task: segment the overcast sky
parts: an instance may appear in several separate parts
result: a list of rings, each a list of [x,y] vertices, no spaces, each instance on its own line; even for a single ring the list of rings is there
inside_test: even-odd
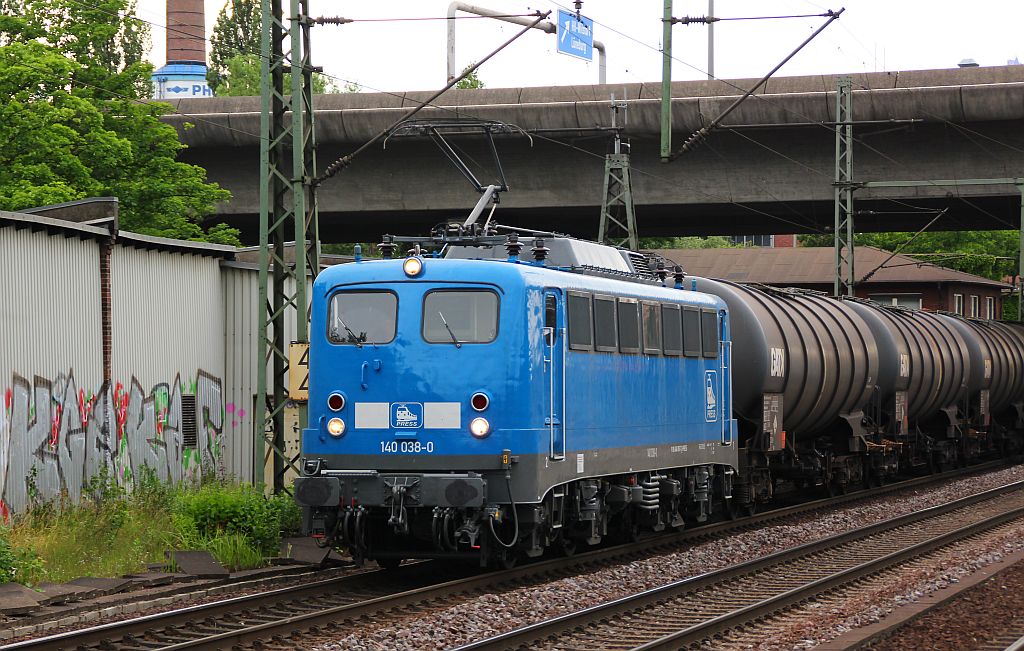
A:
[[[1024,56],[1024,3],[1020,0],[845,0],[846,13],[781,70],[780,75],[948,68],[970,57],[983,66],[1007,64],[1007,60]],[[447,20],[395,22],[365,22],[313,28],[313,60],[329,75],[359,83],[367,92],[436,89],[445,84]],[[664,4],[656,0],[583,0],[583,14],[595,20],[595,38],[607,46],[609,84],[660,80],[661,16]],[[773,67],[825,20],[819,17],[764,21],[720,22],[715,27],[715,74],[722,78],[759,77]],[[556,53],[554,36],[536,31],[522,37],[482,67],[479,76],[490,88],[597,83],[598,65]],[[312,14],[360,19],[445,17],[449,2],[442,0],[337,1],[311,0]],[[455,22],[456,62],[460,69],[481,58],[521,28],[490,19],[468,19]],[[674,80],[705,79],[707,63],[707,27],[699,25],[673,27]],[[722,17],[817,13],[844,6],[824,0],[716,0],[715,13]],[[153,23],[151,61],[158,66],[165,62],[165,0],[140,0],[139,17]],[[472,4],[516,14],[573,7],[571,1],[522,3],[475,0]],[[707,14],[707,0],[675,0],[675,16]],[[209,34],[225,0],[206,0],[207,30]]]

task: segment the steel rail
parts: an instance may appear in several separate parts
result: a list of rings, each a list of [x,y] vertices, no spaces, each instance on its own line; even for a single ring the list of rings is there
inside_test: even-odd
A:
[[[582,630],[589,625],[650,607],[677,596],[711,588],[731,580],[761,572],[769,568],[865,539],[877,534],[898,529],[996,498],[1008,493],[1024,490],[1024,480],[953,501],[873,524],[867,527],[845,532],[714,571],[692,577],[530,625],[499,635],[458,647],[455,651],[526,648],[543,641],[550,641],[565,632]],[[672,648],[677,649],[723,629],[735,627],[736,620],[730,618],[734,613],[729,613],[677,633],[681,639],[666,639],[650,643],[662,646],[641,646],[636,649]],[[756,618],[757,608],[776,610],[780,607],[765,600],[737,611],[752,614],[745,621]],[[1003,518],[988,528],[1008,519],[1024,516],[1024,505],[1008,513],[1002,513],[987,521]],[[808,598],[797,594],[804,586],[771,599],[800,601]],[[978,523],[956,530],[963,536],[977,531]],[[824,583],[835,577],[826,577]]]
[[[437,599],[461,593],[468,593],[501,584],[529,582],[603,564],[622,562],[654,553],[671,551],[693,541],[713,538],[729,533],[751,529],[809,513],[991,470],[1007,465],[1004,461],[994,461],[967,468],[894,483],[878,488],[782,507],[737,520],[728,520],[683,530],[674,534],[650,536],[638,541],[578,554],[572,557],[544,560],[517,568],[437,583],[437,564],[429,562],[403,566],[393,571],[371,571],[207,603],[0,646],[0,650],[49,651],[86,648],[102,644],[104,648],[117,648],[118,639],[149,638],[165,630],[177,637],[191,636],[187,629],[201,623],[210,633],[194,640],[184,640],[163,648],[176,649],[218,648],[271,637],[273,631],[309,629],[342,618],[352,618],[393,607]],[[334,594],[366,591],[366,584],[411,582],[430,579],[428,585],[408,590],[398,590],[381,596],[261,623],[256,626],[217,630],[216,618],[242,614],[270,605],[306,602]]]
[[[925,541],[811,582],[805,585],[777,595],[635,648],[635,651],[658,651],[670,649],[674,650],[737,627],[745,623],[772,616],[781,611],[825,593],[886,570],[897,564],[925,555],[938,549],[1006,523],[1024,517],[1024,506],[1022,506],[940,535]]]

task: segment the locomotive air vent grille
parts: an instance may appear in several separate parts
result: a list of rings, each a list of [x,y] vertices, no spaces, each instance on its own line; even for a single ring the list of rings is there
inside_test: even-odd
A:
[[[182,411],[181,418],[182,416],[181,428],[184,448],[197,449],[197,415],[196,396],[193,394],[184,394],[181,397]]]
[[[652,277],[652,273],[650,267],[647,257],[637,252],[629,252],[629,257],[636,274],[642,277]]]

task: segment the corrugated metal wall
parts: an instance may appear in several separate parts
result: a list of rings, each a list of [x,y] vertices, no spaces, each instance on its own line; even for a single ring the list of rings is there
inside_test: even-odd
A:
[[[5,512],[23,510],[28,504],[31,484],[42,497],[53,498],[64,488],[74,497],[80,491],[82,475],[88,463],[87,433],[82,423],[81,409],[103,386],[99,244],[94,240],[4,225],[0,229],[0,394],[4,397],[0,407],[0,521]],[[39,454],[40,449],[53,453],[48,455]]]
[[[241,480],[253,481],[255,426],[254,410],[257,391],[257,366],[260,353],[259,326],[260,309],[258,297],[259,287],[258,270],[251,265],[223,262],[221,276],[223,287],[225,323],[225,437],[225,460],[232,467],[241,469],[238,475]],[[295,314],[293,309],[285,309],[285,343],[295,339]],[[299,431],[288,428],[285,435],[289,452],[297,453],[299,442]],[[294,283],[289,279],[285,284],[285,295],[294,294]],[[289,424],[295,418],[294,410],[286,410],[286,420]],[[263,479],[268,486],[272,483],[272,474],[265,474]],[[307,295],[311,297],[312,283],[311,278],[307,285]],[[268,379],[272,371],[269,363],[267,369]]]
[[[9,388],[15,373],[31,381],[35,375],[51,380],[73,371],[78,384],[97,391],[102,381],[102,352],[100,308],[99,247],[96,241],[8,226],[0,228],[0,387]]]
[[[254,451],[254,419],[253,415],[257,385],[258,333],[258,271],[246,266],[223,263],[221,270],[223,301],[225,353],[225,417],[224,434],[226,463],[237,470],[238,478],[245,481],[253,481]]]
[[[76,500],[86,479],[107,467],[123,485],[130,486],[144,465],[155,470],[161,479],[178,480],[204,469],[217,470],[243,481],[254,480],[254,409],[259,351],[258,271],[250,266],[222,261],[219,250],[211,255],[173,252],[174,244],[126,238],[115,241],[110,250],[111,384],[104,384],[103,361],[101,254],[107,238],[99,231],[57,230],[50,232],[0,225],[0,397],[0,513],[27,507],[30,475],[43,498],[66,493]],[[197,429],[194,445],[186,425],[194,404]],[[286,314],[286,342],[294,338],[294,314]]]
[[[112,372],[114,378],[125,383],[134,376],[146,388],[158,382],[170,382],[179,373],[182,379],[195,379],[198,369],[218,378],[224,378],[224,331],[223,300],[218,259],[213,257],[148,250],[118,244],[113,247],[111,259],[112,297]]]

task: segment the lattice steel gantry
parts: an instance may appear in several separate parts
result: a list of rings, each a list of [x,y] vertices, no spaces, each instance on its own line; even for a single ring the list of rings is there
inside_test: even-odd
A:
[[[854,256],[853,181],[852,183],[853,149],[852,79],[848,75],[837,78],[836,107],[836,127],[834,193],[835,210],[834,229],[835,269],[834,296],[846,295],[853,296],[855,283]]]
[[[313,183],[316,171],[312,84],[313,68],[310,61],[310,30],[314,22],[308,12],[308,0],[289,0],[289,16],[284,17],[281,0],[262,0],[260,176],[260,196],[259,349],[261,354],[257,361],[258,389],[256,406],[255,457],[257,477],[262,477],[269,442],[273,463],[273,492],[285,490],[285,474],[298,462],[285,451],[285,406],[297,397],[287,395],[289,330],[293,342],[308,345],[308,282],[318,271],[320,255],[317,203]],[[297,405],[300,432],[308,420],[305,401]],[[287,261],[286,242],[294,240],[294,264]],[[293,329],[286,326],[289,317],[293,318]]]

